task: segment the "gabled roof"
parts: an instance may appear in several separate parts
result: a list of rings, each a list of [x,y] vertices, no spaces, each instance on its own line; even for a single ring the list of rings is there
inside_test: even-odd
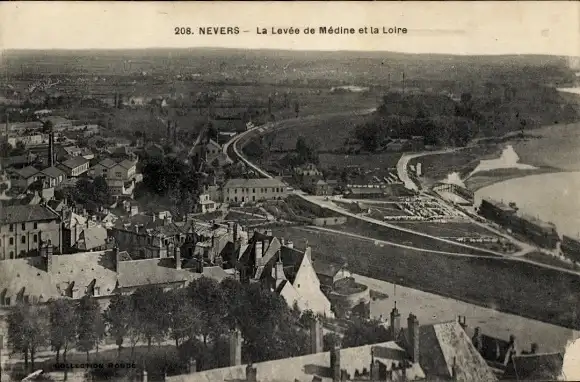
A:
[[[489,382],[497,380],[489,366],[473,345],[470,339],[461,326],[457,321],[423,326],[419,327],[420,337],[419,343],[420,349],[420,362],[428,379],[435,378],[451,378],[454,372],[457,381],[484,382]]]
[[[130,169],[132,167],[136,165],[136,161],[133,161],[126,159],[117,164],[126,169]]]
[[[82,250],[91,250],[105,245],[107,238],[107,230],[103,227],[99,225],[94,226],[90,227],[83,230],[80,236],[80,241],[78,244],[78,248]]]
[[[117,164],[116,162],[109,158],[104,158],[106,159],[101,160],[98,164],[106,168],[111,168]]]
[[[53,178],[55,179],[61,176],[64,176],[65,174],[62,170],[54,166],[50,167],[49,167],[41,171],[41,173],[51,178]]]
[[[338,263],[333,263],[325,260],[319,259],[313,260],[313,267],[316,273],[322,275],[330,277],[334,277],[345,265]]]
[[[59,215],[50,209],[42,205],[14,205],[0,208],[0,224],[6,224],[28,222],[60,219]]]
[[[69,159],[60,164],[68,168],[73,169],[78,167],[84,164],[89,162],[90,161],[86,159],[81,156],[77,156]]]
[[[35,168],[31,166],[28,166],[16,171],[15,171],[18,175],[25,179],[27,179],[39,173],[39,171]]]
[[[562,376],[563,360],[563,353],[548,353],[546,354],[530,354],[513,356],[511,361],[506,370],[504,378],[521,381],[540,380],[546,381],[551,380],[558,380],[558,378]]]

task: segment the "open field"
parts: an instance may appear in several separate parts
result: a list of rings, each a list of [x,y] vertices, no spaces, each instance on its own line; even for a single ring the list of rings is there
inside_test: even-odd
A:
[[[516,262],[501,258],[467,258],[428,253],[389,246],[376,246],[371,241],[354,239],[336,234],[321,232],[313,232],[298,228],[288,228],[281,230],[275,230],[274,234],[293,240],[298,248],[303,248],[306,239],[312,248],[314,261],[318,258],[329,260],[348,262],[350,270],[363,275],[487,307],[571,328],[580,328],[577,318],[577,308],[580,303],[580,278],[575,276],[525,263]]]
[[[356,219],[349,218],[346,224],[335,228],[339,230],[379,240],[382,240],[398,244],[411,246],[417,248],[428,250],[449,252],[454,253],[478,255],[494,257],[494,255],[487,252],[481,251],[474,248],[469,248],[437,240],[437,239],[417,235],[417,234],[405,232],[391,228]]]
[[[468,222],[449,222],[445,223],[431,222],[393,222],[393,224],[409,229],[435,236],[445,238],[452,238],[467,237],[471,238],[486,237],[495,237],[496,235],[490,231],[476,224]]]
[[[339,116],[335,116],[324,119],[314,119],[302,122],[298,125],[294,125],[267,135],[266,140],[270,142],[272,150],[278,150],[283,151],[294,150],[298,137],[302,136],[309,142],[316,141],[319,145],[318,149],[323,152],[330,151],[342,148],[346,139],[350,138],[354,127],[365,120],[365,116],[360,116],[354,115],[349,117]],[[355,97],[348,95],[320,95],[320,102],[314,102],[318,99],[306,100],[311,101],[300,108],[300,114],[304,113],[313,114],[309,113],[309,109],[315,108],[319,110],[326,108],[327,112],[333,110],[345,110],[346,104],[357,105],[361,110],[365,107],[373,107],[378,104],[373,98],[369,99],[360,98],[360,95]]]

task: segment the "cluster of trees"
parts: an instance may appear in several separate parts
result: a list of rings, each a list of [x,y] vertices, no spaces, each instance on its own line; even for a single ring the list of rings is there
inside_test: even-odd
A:
[[[84,177],[79,178],[73,189],[67,189],[65,197],[69,199],[84,205],[91,204],[101,206],[112,204],[112,197],[106,179],[99,175],[92,180],[88,178]]]
[[[135,347],[141,342],[146,342],[148,349],[154,344],[174,343],[184,360],[196,358],[199,368],[205,369],[229,365],[228,351],[223,351],[227,345],[230,330],[237,327],[243,335],[243,354],[254,362],[299,355],[308,352],[308,324],[300,320],[300,314],[289,308],[283,298],[258,285],[242,284],[233,279],[227,279],[220,283],[212,279],[203,277],[192,282],[188,287],[166,291],[156,285],[143,286],[130,295],[117,294],[113,296],[107,309],[102,311],[96,299],[86,296],[79,300],[55,299],[44,305],[22,303],[14,307],[8,315],[8,342],[13,351],[24,354],[25,366],[28,371],[29,360],[33,371],[36,352],[49,345],[55,353],[57,362],[66,362],[68,353],[73,349],[86,353],[87,363],[90,359],[90,351],[97,350],[106,337],[115,341],[118,351],[117,356],[120,361],[133,360]],[[125,343],[132,349],[129,358],[120,359]]]
[[[99,304],[95,299],[87,296],[77,301],[66,299],[58,299],[49,301],[47,305],[20,303],[11,310],[7,318],[8,328],[8,343],[13,352],[22,353],[24,357],[26,371],[33,371],[35,367],[35,358],[37,353],[49,344],[56,353],[56,362],[60,362],[61,350],[64,363],[66,362],[68,352],[73,349],[86,353],[87,362],[89,358],[89,352],[97,348],[106,335],[106,326],[105,319],[102,315]]]
[[[194,207],[197,203],[201,181],[200,175],[192,165],[187,164],[175,157],[171,156],[166,156],[162,157],[155,157],[145,158],[142,169],[143,179],[142,187],[140,191],[146,193],[150,193],[156,196],[168,198],[176,211],[183,214],[193,212]]]

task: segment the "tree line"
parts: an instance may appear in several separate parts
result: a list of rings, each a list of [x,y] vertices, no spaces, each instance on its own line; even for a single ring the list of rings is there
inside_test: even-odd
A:
[[[186,287],[166,290],[156,285],[141,286],[131,294],[114,294],[104,311],[96,298],[88,296],[75,300],[66,298],[52,299],[46,304],[19,303],[8,314],[8,343],[13,352],[23,354],[26,371],[34,371],[36,353],[48,345],[55,352],[56,362],[66,362],[71,349],[85,353],[89,363],[92,350],[99,351],[99,347],[107,337],[117,345],[117,362],[135,361],[135,347],[142,342],[147,343],[147,353],[153,344],[159,345],[173,343],[183,364],[192,359],[196,360],[198,370],[229,366],[229,361],[227,348],[230,331],[235,328],[240,330],[243,338],[242,363],[259,362],[307,354],[310,348],[309,335],[312,320],[316,315],[310,311],[300,312],[296,307],[290,308],[282,297],[258,284],[243,284],[232,278],[228,278],[219,283],[213,279],[202,277],[195,280]],[[335,334],[327,334],[324,338],[326,350],[339,341],[345,348],[388,340],[388,332],[376,322],[357,319],[348,323],[343,339]],[[122,353],[125,346],[131,349],[129,354]]]

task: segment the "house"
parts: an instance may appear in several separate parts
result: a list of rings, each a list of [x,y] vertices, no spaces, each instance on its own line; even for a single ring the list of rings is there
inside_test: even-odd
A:
[[[418,380],[441,381],[446,380],[484,382],[496,381],[497,379],[473,346],[458,322],[446,322],[432,325],[420,326],[414,314],[409,314],[407,328],[399,330],[399,338],[385,342],[341,349],[337,345],[329,351],[323,351],[322,326],[318,320],[314,320],[310,329],[310,354],[301,356],[257,363],[242,364],[243,355],[241,345],[243,341],[239,330],[231,330],[229,344],[230,366],[216,369],[168,377],[167,382],[234,382],[249,381],[258,382],[305,381],[327,382],[352,381],[414,381]]]
[[[209,268],[202,273],[196,273],[189,270],[182,270],[173,259],[132,260],[128,253],[115,249],[103,251],[78,253],[70,255],[55,255],[51,246],[46,243],[41,246],[40,256],[24,259],[18,259],[7,261],[0,261],[0,274],[16,274],[21,277],[0,277],[0,307],[13,306],[19,301],[41,303],[53,298],[65,297],[79,299],[86,295],[94,296],[105,308],[113,293],[130,293],[140,286],[155,284],[167,289],[184,286],[193,280],[202,276],[213,277],[220,281],[229,276],[223,271]]]
[[[57,167],[53,166],[47,168],[43,170],[38,173],[37,178],[43,180],[48,187],[59,187],[66,178],[66,173]]]
[[[260,282],[264,287],[276,292],[284,298],[290,307],[297,306],[300,311],[309,309],[316,313],[329,317],[334,317],[330,302],[321,290],[321,285],[314,269],[311,257],[311,248],[309,247],[302,251],[295,248],[292,242],[287,243],[282,239],[271,236],[271,231],[264,233],[255,232],[244,252],[240,255],[236,266],[241,282],[248,282],[253,281]]]
[[[202,156],[207,163],[213,165],[216,167],[221,167],[233,163],[233,162],[223,151],[223,147],[218,143],[212,139],[209,139],[207,142],[201,143],[195,146],[193,153],[195,155]]]
[[[315,183],[314,183],[312,187],[312,191],[314,195],[331,195],[332,193],[329,186],[324,180],[320,179]]]
[[[63,252],[67,253],[79,251],[84,251],[101,250],[107,247],[107,240],[108,236],[106,228],[94,221],[84,216],[75,213],[71,211],[62,212]]]
[[[60,253],[62,251],[61,240],[61,218],[59,214],[44,205],[37,204],[35,205],[20,205],[8,206],[0,208],[0,260],[12,259],[29,256],[37,253],[41,240],[50,240],[53,246],[57,248]]]
[[[232,179],[227,181],[222,189],[224,202],[246,202],[264,200],[284,199],[287,195],[286,185],[281,180],[269,178],[259,178],[257,179]]]
[[[43,123],[38,121],[32,121],[30,122],[23,122],[9,123],[7,127],[6,123],[0,124],[0,133],[4,134],[7,130],[10,133],[19,134],[17,135],[23,134],[27,131],[33,131],[41,129],[43,127]]]
[[[198,207],[201,213],[205,213],[212,212],[216,211],[217,207],[217,205],[215,202],[211,200],[209,194],[201,194],[199,198]]]
[[[39,171],[35,168],[31,166],[27,166],[19,170],[11,169],[8,170],[9,176],[10,181],[13,188],[17,188],[21,190],[26,190],[31,184],[35,182],[38,178]]]
[[[29,152],[29,153],[22,155],[16,156],[4,157],[0,158],[0,162],[4,168],[11,168],[20,169],[30,165],[36,160],[37,156],[34,154]]]
[[[23,144],[26,147],[38,145],[46,143],[48,141],[46,136],[42,134],[37,133],[35,134],[26,134],[9,137],[8,136],[7,143],[13,147],[15,147],[19,144]]]
[[[474,334],[472,337],[472,341],[475,347],[492,368],[499,370],[505,370],[513,355],[518,355],[519,351],[515,337],[512,334],[507,341],[503,339],[490,336],[483,334],[478,326],[474,330]]]
[[[56,166],[66,173],[67,177],[77,177],[87,172],[89,168],[89,160],[79,156],[68,159]]]

